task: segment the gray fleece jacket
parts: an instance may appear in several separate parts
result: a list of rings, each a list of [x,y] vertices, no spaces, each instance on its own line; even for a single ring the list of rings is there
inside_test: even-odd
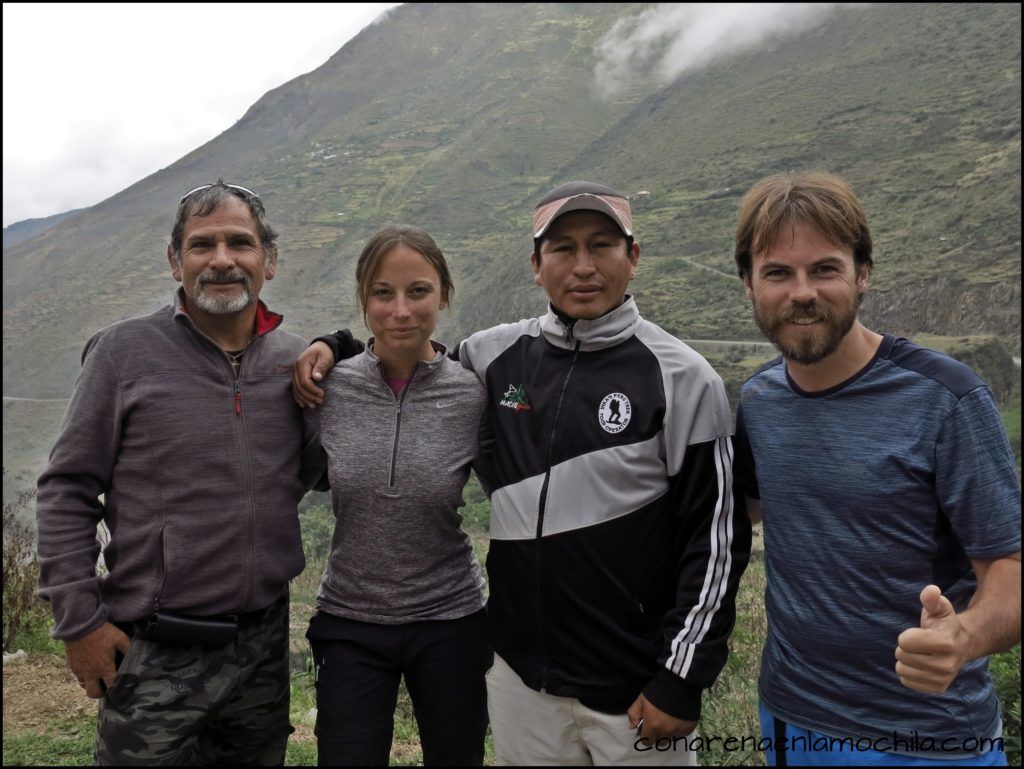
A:
[[[147,617],[157,608],[201,616],[254,611],[270,605],[304,567],[296,503],[325,470],[314,421],[295,405],[291,395],[291,366],[306,346],[302,339],[277,328],[283,317],[258,306],[256,336],[243,356],[237,380],[227,355],[196,327],[182,309],[180,292],[173,303],[150,315],[120,322],[95,334],[84,347],[82,368],[48,466],[38,482],[37,506],[40,595],[52,603],[55,638],[77,640],[109,620],[131,621]],[[97,578],[96,525],[105,520],[112,538],[103,553],[108,575]]]
[[[370,350],[337,364],[325,382],[326,399],[320,410],[321,440],[326,451],[336,524],[330,558],[317,598],[318,609],[329,614],[365,622],[397,624],[420,620],[456,619],[480,610],[484,606],[483,579],[467,534],[461,528],[462,491],[477,453],[479,424],[485,405],[485,393],[476,376],[445,356],[442,346],[434,345],[438,351],[432,362],[421,362],[397,399],[383,377],[379,359]]]

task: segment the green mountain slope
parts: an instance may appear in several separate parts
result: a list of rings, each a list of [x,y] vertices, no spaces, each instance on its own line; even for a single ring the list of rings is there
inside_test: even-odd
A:
[[[839,171],[851,179],[870,216],[875,237],[877,267],[865,314],[876,325],[907,333],[930,331],[946,334],[997,333],[1019,348],[1020,288],[1020,6],[888,5],[838,8],[825,23],[793,40],[781,41],[681,79],[647,99],[561,170],[565,177],[592,176],[607,179],[624,191],[650,191],[635,204],[643,252],[637,290],[646,312],[683,337],[757,338],[732,263],[732,239],[740,195],[758,178],[776,171],[817,168]]]
[[[404,5],[362,32],[319,69],[267,93],[228,131],[156,174],[26,242],[4,249],[4,395],[43,398],[67,397],[77,372],[82,344],[98,327],[163,305],[174,288],[164,254],[175,206],[183,191],[221,176],[259,190],[280,233],[281,269],[264,296],[286,314],[288,327],[306,337],[345,324],[362,331],[353,293],[354,260],[371,231],[388,222],[418,223],[435,235],[452,262],[457,294],[439,335],[449,341],[479,327],[537,312],[543,303],[528,266],[530,208],[547,188],[572,178],[595,178],[633,196],[637,230],[643,250],[635,291],[645,315],[686,339],[759,339],[730,259],[738,197],[761,174],[791,168],[828,168],[848,174],[866,204],[876,236],[877,270],[865,312],[875,326],[904,333],[991,334],[1020,350],[1020,5],[894,4],[836,8],[819,26],[681,76],[669,85],[640,79],[614,100],[603,100],[594,85],[595,47],[618,19],[647,7],[637,4],[422,4]]]

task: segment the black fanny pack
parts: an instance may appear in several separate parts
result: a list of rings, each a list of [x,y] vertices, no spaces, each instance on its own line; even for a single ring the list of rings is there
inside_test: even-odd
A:
[[[140,623],[142,627],[134,634],[137,638],[175,645],[200,645],[206,648],[214,648],[223,646],[235,640],[238,630],[238,620],[236,616],[206,617],[192,617],[159,611]]]

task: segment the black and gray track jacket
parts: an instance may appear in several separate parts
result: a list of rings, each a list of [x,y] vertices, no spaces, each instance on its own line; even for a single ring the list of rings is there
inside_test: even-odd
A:
[[[623,713],[642,691],[655,706],[676,717],[697,720],[702,690],[713,684],[727,657],[727,640],[734,623],[736,589],[749,557],[750,525],[744,513],[734,511],[732,489],[732,419],[722,381],[701,355],[641,316],[630,296],[623,305],[596,320],[577,320],[570,329],[555,313],[478,332],[464,341],[458,351],[462,364],[476,372],[486,387],[495,443],[485,484],[491,487],[488,614],[494,648],[531,688],[578,699],[594,709]]]

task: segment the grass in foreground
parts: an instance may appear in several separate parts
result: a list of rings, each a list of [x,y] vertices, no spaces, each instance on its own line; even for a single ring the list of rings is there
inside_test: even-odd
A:
[[[95,716],[87,719],[54,723],[49,725],[47,732],[42,734],[32,731],[21,731],[11,734],[3,733],[3,765],[42,766],[75,766],[92,765],[93,761],[92,751],[95,728]]]

